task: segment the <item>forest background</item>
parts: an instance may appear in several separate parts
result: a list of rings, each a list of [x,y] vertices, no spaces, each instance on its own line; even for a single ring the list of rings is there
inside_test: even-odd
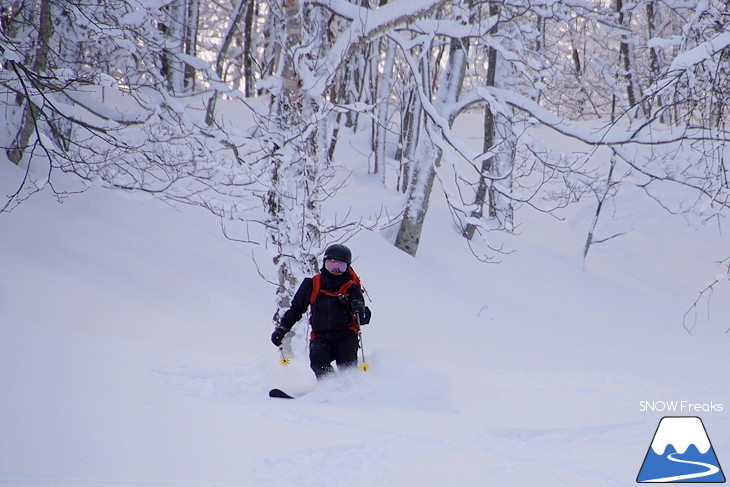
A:
[[[0,16],[0,95],[4,121],[0,136],[7,162],[26,168],[26,178],[0,204],[0,211],[10,211],[37,191],[48,190],[63,198],[76,191],[54,185],[59,173],[73,173],[88,186],[99,185],[152,194],[161,199],[204,207],[218,217],[227,238],[266,247],[276,267],[277,309],[284,309],[302,277],[317,270],[317,256],[328,243],[345,240],[362,228],[382,230],[397,248],[416,256],[432,191],[445,195],[456,231],[479,261],[497,261],[504,248],[500,234],[519,233],[521,209],[528,207],[559,216],[558,210],[581,200],[593,201],[596,212],[582,251],[585,260],[592,247],[630,229],[602,232],[599,225],[620,190],[631,185],[670,213],[690,215],[721,230],[730,200],[727,123],[730,98],[730,3],[720,0],[503,1],[453,0],[235,0],[127,0],[101,1],[3,0]],[[372,218],[351,217],[346,207],[335,213],[323,212],[323,203],[347,186],[348,172],[337,164],[338,145],[354,136],[367,141],[367,170],[385,187],[403,194],[400,209],[385,208]],[[468,140],[454,126],[459,115],[480,113],[484,126],[480,141]],[[707,294],[727,282],[730,255],[717,276],[708,276]],[[246,112],[252,122],[244,127],[226,115]],[[556,140],[572,140],[569,152]]]

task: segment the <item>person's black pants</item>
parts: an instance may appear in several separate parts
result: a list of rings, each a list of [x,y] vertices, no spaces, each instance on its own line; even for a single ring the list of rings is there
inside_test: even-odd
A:
[[[359,345],[358,335],[351,329],[341,331],[322,333],[317,333],[314,338],[310,343],[310,366],[316,375],[317,379],[321,379],[334,370],[331,364],[335,360],[339,370],[356,366],[357,364],[357,353]]]

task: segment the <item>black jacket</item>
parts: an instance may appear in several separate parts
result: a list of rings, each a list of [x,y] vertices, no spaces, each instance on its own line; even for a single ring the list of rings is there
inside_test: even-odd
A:
[[[343,303],[335,296],[330,296],[320,292],[314,302],[311,312],[311,321],[312,331],[316,333],[322,333],[345,330],[353,326],[354,319],[348,303]],[[309,307],[311,294],[313,290],[313,278],[305,278],[294,296],[290,308],[282,315],[281,324],[286,330],[290,330],[302,317]],[[352,278],[347,271],[339,276],[331,275],[324,267],[321,271],[321,289],[332,292],[337,293],[342,285]],[[347,297],[349,302],[357,301],[364,302],[363,294],[360,286],[354,283],[347,289]]]

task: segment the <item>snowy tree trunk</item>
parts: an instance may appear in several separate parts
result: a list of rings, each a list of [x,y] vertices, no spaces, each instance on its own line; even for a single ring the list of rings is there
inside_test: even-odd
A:
[[[185,22],[184,41],[184,53],[193,57],[197,56],[197,48],[199,25],[200,0],[188,0]],[[195,85],[195,80],[196,70],[191,66],[186,64],[184,67],[184,92],[189,94],[194,92]]]
[[[494,155],[485,159],[482,163],[480,174],[481,176],[477,185],[474,203],[475,208],[470,215],[470,219],[482,219],[484,212],[484,207],[490,200],[492,182],[488,179],[494,165]],[[488,105],[486,105],[484,115],[483,143],[482,148],[483,152],[491,151],[494,145],[496,128],[495,118],[493,109]],[[497,52],[495,48],[490,46],[487,50],[487,68],[486,85],[493,87],[495,86],[497,63]],[[465,227],[463,235],[468,240],[472,240],[477,229],[477,224],[473,222],[469,222]],[[496,7],[491,7],[490,14],[494,16]],[[497,28],[491,30],[489,34],[494,34]],[[492,216],[493,210],[490,206],[490,216]]]
[[[546,45],[547,43],[546,36],[547,18],[540,12],[538,12],[536,21],[537,37],[535,49],[535,52],[538,58],[538,62],[543,63],[541,69],[546,63]],[[534,98],[536,103],[540,104],[542,99],[543,91],[543,87],[545,80],[541,75],[537,80],[538,89]]]
[[[419,246],[435,176],[435,170],[433,166],[436,162],[437,152],[430,139],[424,136],[419,143],[417,154],[418,158],[414,163],[413,171],[408,189],[408,195],[402,221],[396,239],[395,246],[410,255],[415,256]]]
[[[709,106],[709,126],[714,129],[723,130],[727,128],[730,102],[730,89],[728,81],[730,80],[730,48],[726,47],[717,56],[710,76],[711,82]],[[729,30],[727,19],[730,12],[730,0],[720,0],[716,5],[711,14],[713,19],[715,20],[714,25],[715,31],[720,31],[714,35],[721,35]],[[726,186],[730,185],[726,177],[725,182]]]
[[[440,165],[442,151],[434,145],[431,136],[435,136],[439,129],[433,119],[428,118],[426,122],[426,133],[421,135],[414,167],[403,217],[395,243],[396,247],[415,257],[419,245],[435,177],[436,168]],[[468,40],[453,38],[450,43],[449,58],[443,75],[443,79],[439,87],[434,105],[439,115],[445,116],[448,120],[449,125],[453,124],[456,115],[450,111],[451,105],[456,102],[462,89],[466,67]],[[431,85],[426,78],[423,87]],[[421,65],[429,66],[427,62]]]
[[[242,66],[244,85],[244,93],[246,97],[253,97],[256,93],[255,89],[256,85],[253,62],[254,52],[253,39],[252,35],[255,17],[256,0],[252,0],[244,3],[246,3],[243,25],[243,44],[242,55],[243,59]]]
[[[304,43],[312,39],[302,40],[303,21],[299,0],[283,0],[283,9],[285,16],[285,28],[279,37],[279,64],[278,71],[282,84],[278,89],[274,90],[270,124],[267,130],[271,138],[272,148],[270,174],[270,189],[266,198],[268,239],[274,248],[274,262],[278,268],[278,283],[274,321],[277,326],[283,313],[290,305],[290,301],[303,277],[314,274],[318,268],[316,256],[320,249],[319,201],[323,174],[326,168],[322,167],[326,153],[322,148],[322,140],[319,136],[323,130],[322,124],[313,123],[314,102],[301,90],[294,53]],[[285,342],[285,347],[291,347],[290,340],[300,334],[295,331]]]
[[[37,23],[40,27],[35,41],[37,46],[34,55],[32,70],[41,75],[48,69],[49,44],[53,35],[52,12],[52,0],[39,0],[38,8],[39,16]],[[37,117],[36,108],[31,100],[24,96],[20,97],[23,113],[20,125],[11,145],[6,152],[8,159],[16,165],[20,163],[33,133],[37,128]]]
[[[378,90],[378,105],[375,144],[375,173],[380,173],[383,183],[385,183],[386,173],[386,166],[387,132],[389,117],[390,98],[393,79],[393,72],[395,57],[395,45],[386,39],[382,39],[385,44],[385,58],[379,85]]]
[[[262,30],[263,40],[263,51],[259,63],[261,71],[260,74],[263,79],[272,75],[274,71],[276,63],[278,42],[278,33],[276,29],[278,23],[276,17],[271,9],[267,9]]]
[[[239,0],[233,12],[232,18],[221,46],[216,58],[215,69],[216,75],[219,80],[223,80],[223,69],[225,60],[228,54],[229,49],[238,27],[237,27],[243,15],[245,6],[250,0]],[[215,112],[219,93],[215,90],[208,102],[206,113],[206,122],[209,127],[215,122]]]
[[[607,177],[605,188],[601,191],[596,191],[597,205],[591,225],[588,232],[583,252],[583,265],[585,266],[587,255],[592,245],[595,241],[595,232],[602,210],[605,201],[611,190],[614,183],[612,179],[616,163],[616,156],[614,153],[611,157],[609,171]]]
[[[399,178],[399,190],[404,193],[407,191],[410,180],[412,162],[415,158],[415,153],[418,143],[418,138],[421,131],[422,116],[423,110],[416,88],[411,88],[407,93],[405,97],[405,105],[401,110],[401,119],[398,149],[396,153],[396,159],[400,161]]]
[[[494,223],[490,227],[511,231],[513,224],[513,212],[511,200],[509,196],[511,189],[511,174],[516,148],[511,121],[493,107],[488,104],[485,106],[484,121],[483,152],[491,151],[493,154],[483,160],[481,168],[481,176],[476,188],[474,208],[470,215],[471,220],[478,220],[484,218],[484,206],[488,207],[487,217]],[[497,50],[490,46],[487,53],[488,64],[486,86],[496,86],[500,68]],[[478,228],[477,222],[470,221],[464,228],[464,237],[471,241]],[[499,7],[495,5],[490,5],[490,15],[495,16],[499,14]],[[503,73],[512,70],[507,62],[503,61],[501,69]],[[493,35],[497,32],[496,27],[489,32]],[[503,74],[504,79],[510,77]]]
[[[626,31],[631,31],[631,12],[625,12],[623,0],[616,0],[616,11],[618,15],[618,23],[624,28],[624,33],[621,34],[620,49],[620,59],[623,70],[623,77],[625,78],[627,98],[629,107],[634,107],[641,98],[641,90],[638,83],[638,76],[636,76],[633,55],[633,51],[629,36],[625,32]]]
[[[576,112],[579,120],[586,116],[587,105],[590,105],[595,113],[598,114],[599,110],[592,98],[588,88],[589,84],[584,77],[584,67],[581,58],[580,52],[578,47],[580,38],[577,31],[569,27],[570,39],[570,43],[572,67],[572,72],[576,80],[579,93],[574,92],[569,95],[576,103]]]
[[[511,232],[514,227],[513,223],[512,188],[512,174],[516,150],[516,139],[510,118],[512,118],[499,113],[495,118],[495,132],[498,145],[497,155],[488,169],[490,175],[489,196],[489,217],[493,223],[492,227]]]
[[[173,93],[180,94],[184,92],[185,72],[185,65],[178,54],[184,53],[184,37],[187,13],[186,0],[173,0],[166,8],[166,17],[164,27],[164,32],[166,40],[166,48],[163,55],[163,72],[168,82],[169,88]]]
[[[660,58],[661,54],[659,48],[655,47],[649,47],[649,71],[650,75],[649,84],[652,84],[658,81],[661,75],[660,70]],[[648,38],[653,39],[657,34],[657,4],[656,0],[649,0],[646,5],[646,11]],[[660,93],[649,108],[650,112],[653,109],[662,111],[661,122],[666,123],[663,107],[663,98]]]
[[[484,139],[483,150],[496,152],[482,163],[482,177],[478,183],[474,203],[476,207],[470,215],[471,219],[480,219],[484,217],[483,212],[484,204],[488,206],[488,219],[495,223],[490,227],[510,231],[513,227],[513,210],[510,196],[511,188],[511,174],[516,147],[510,121],[501,114],[495,114],[489,105],[485,108],[484,127]],[[470,222],[465,226],[464,235],[468,240],[472,239],[478,227],[477,223]]]
[[[74,21],[74,14],[65,3],[62,7],[58,8],[58,13],[54,15],[56,24],[55,30],[60,38],[58,44],[58,50],[59,62],[70,71],[78,73],[82,66],[83,61],[81,57],[83,48],[81,31],[83,27]],[[54,112],[49,121],[54,139],[58,147],[64,151],[68,152],[73,130],[73,124],[71,120]],[[54,96],[66,104],[73,106],[74,102],[63,91]]]

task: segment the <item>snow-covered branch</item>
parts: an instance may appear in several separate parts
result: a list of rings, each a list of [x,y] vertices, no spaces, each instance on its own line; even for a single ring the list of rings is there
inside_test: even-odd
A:
[[[309,74],[299,73],[302,79],[302,89],[306,90],[311,96],[321,96],[327,88],[339,66],[352,55],[355,48],[362,43],[374,39],[399,25],[411,23],[442,5],[446,3],[446,0],[426,0],[417,3],[415,9],[411,0],[397,0],[375,10],[362,8],[352,9],[352,4],[339,0],[304,0],[311,5],[325,7],[330,9],[337,13],[343,12],[350,21],[348,27],[339,35],[316,72]]]

